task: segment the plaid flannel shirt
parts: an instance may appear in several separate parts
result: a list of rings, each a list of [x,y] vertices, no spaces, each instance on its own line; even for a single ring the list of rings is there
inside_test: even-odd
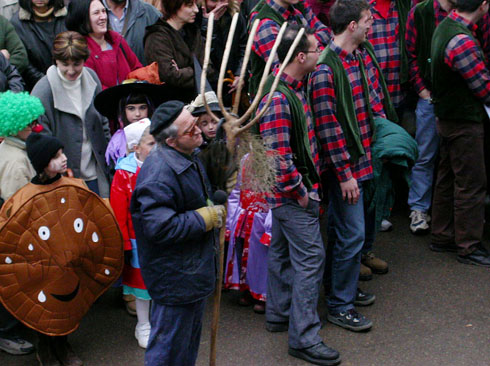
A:
[[[399,40],[399,27],[398,12],[396,6],[395,1],[391,1],[388,17],[384,18],[382,14],[376,9],[376,0],[370,0],[371,9],[374,20],[371,30],[368,35],[368,39],[372,44],[374,48],[377,60],[384,75],[388,90],[390,94],[392,102],[395,108],[399,107],[405,96],[400,84],[401,54]]]
[[[274,189],[274,193],[267,196],[267,200],[271,208],[278,207],[292,200],[296,200],[308,194],[307,190],[302,181],[301,175],[296,168],[293,161],[293,152],[290,146],[290,139],[291,127],[293,122],[288,101],[282,93],[276,91],[273,96],[271,105],[267,111],[262,117],[259,122],[261,135],[269,149],[274,150],[280,157],[277,162],[276,177],[276,183]],[[305,97],[303,82],[297,80],[283,73],[280,79],[286,82],[303,104],[307,125],[310,144],[313,160],[318,171],[319,169],[319,158],[313,121],[311,111]],[[315,184],[309,196],[318,197],[318,184]],[[257,110],[262,110],[267,100],[268,94],[261,101]],[[277,67],[273,72],[277,76],[278,69]]]
[[[427,89],[419,68],[417,61],[417,52],[416,48],[417,34],[417,30],[415,25],[414,14],[415,7],[413,7],[409,13],[407,20],[406,33],[406,46],[409,65],[409,70],[410,80],[416,92],[420,93],[423,89]],[[449,14],[442,8],[437,0],[434,0],[434,10],[436,26]]]
[[[451,39],[447,45],[445,50],[444,59],[445,63],[454,71],[460,74],[465,80],[470,90],[481,100],[485,103],[490,103],[490,74],[486,66],[485,61],[482,57],[478,49],[479,45],[475,44],[474,40],[465,34],[459,34]],[[469,22],[453,11],[449,16],[452,19],[463,24],[469,28],[476,38],[477,25]]]
[[[332,37],[330,29],[323,24],[313,13],[310,6],[302,1],[306,11],[306,19],[299,10],[290,8],[286,9],[277,4],[274,0],[265,0],[266,3],[274,10],[281,15],[291,24],[297,24],[302,23],[299,25],[307,26],[315,31],[315,35],[322,49],[329,43]],[[267,63],[270,53],[280,30],[280,26],[275,22],[269,19],[262,19],[259,24],[258,28],[253,41],[252,50]],[[276,55],[272,65],[271,70],[280,63]],[[257,13],[251,14],[251,24],[252,24]]]
[[[369,55],[365,50],[359,48],[349,55],[332,41],[329,47],[339,55],[351,85],[356,115],[359,124],[361,141],[366,153],[355,163],[351,165],[350,158],[342,128],[336,117],[337,98],[335,94],[333,74],[329,66],[324,64],[318,65],[315,71],[311,74],[309,87],[312,97],[312,108],[315,118],[315,128],[321,148],[321,172],[333,167],[340,182],[345,182],[353,177],[359,181],[367,180],[373,178],[373,171],[371,159],[371,141],[372,135],[367,106],[365,101],[359,63],[355,55],[361,53],[368,79],[370,103],[374,116],[385,117],[382,102],[382,91],[378,81],[380,76]]]

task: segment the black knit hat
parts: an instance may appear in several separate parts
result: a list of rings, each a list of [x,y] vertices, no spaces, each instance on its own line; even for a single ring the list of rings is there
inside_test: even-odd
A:
[[[174,100],[173,101],[169,101],[162,104],[155,110],[151,119],[150,134],[155,135],[160,131],[171,125],[177,118],[181,113],[185,105],[183,102]]]
[[[26,149],[29,159],[37,174],[41,174],[49,164],[50,160],[55,157],[59,149],[63,149],[64,146],[60,140],[55,137],[37,133],[31,133],[28,137],[26,141]]]

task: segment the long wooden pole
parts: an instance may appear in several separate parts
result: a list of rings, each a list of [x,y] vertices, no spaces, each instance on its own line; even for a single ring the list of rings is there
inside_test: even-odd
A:
[[[219,319],[220,307],[221,295],[223,279],[224,246],[226,230],[226,214],[227,216],[226,209],[225,210],[223,221],[223,224],[220,230],[219,237],[218,269],[218,273],[217,278],[213,300],[213,311],[211,328],[211,332],[210,355],[209,362],[210,366],[216,366],[216,353],[217,335]],[[226,207],[227,203],[225,203],[225,209]]]

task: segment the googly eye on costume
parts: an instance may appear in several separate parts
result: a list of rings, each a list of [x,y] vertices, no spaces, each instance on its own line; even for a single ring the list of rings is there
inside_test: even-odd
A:
[[[50,229],[46,226],[41,226],[38,230],[38,234],[41,239],[44,240],[48,240],[50,237]]]
[[[74,222],[74,229],[77,233],[81,233],[83,230],[84,224],[82,219],[80,218],[76,218]]]

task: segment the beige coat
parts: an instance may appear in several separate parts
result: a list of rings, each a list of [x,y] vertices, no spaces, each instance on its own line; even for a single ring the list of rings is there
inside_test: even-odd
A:
[[[0,197],[5,200],[9,199],[14,193],[28,183],[36,174],[28,158],[25,147],[25,142],[15,137],[7,137],[0,145],[0,156],[2,157],[0,160]]]

